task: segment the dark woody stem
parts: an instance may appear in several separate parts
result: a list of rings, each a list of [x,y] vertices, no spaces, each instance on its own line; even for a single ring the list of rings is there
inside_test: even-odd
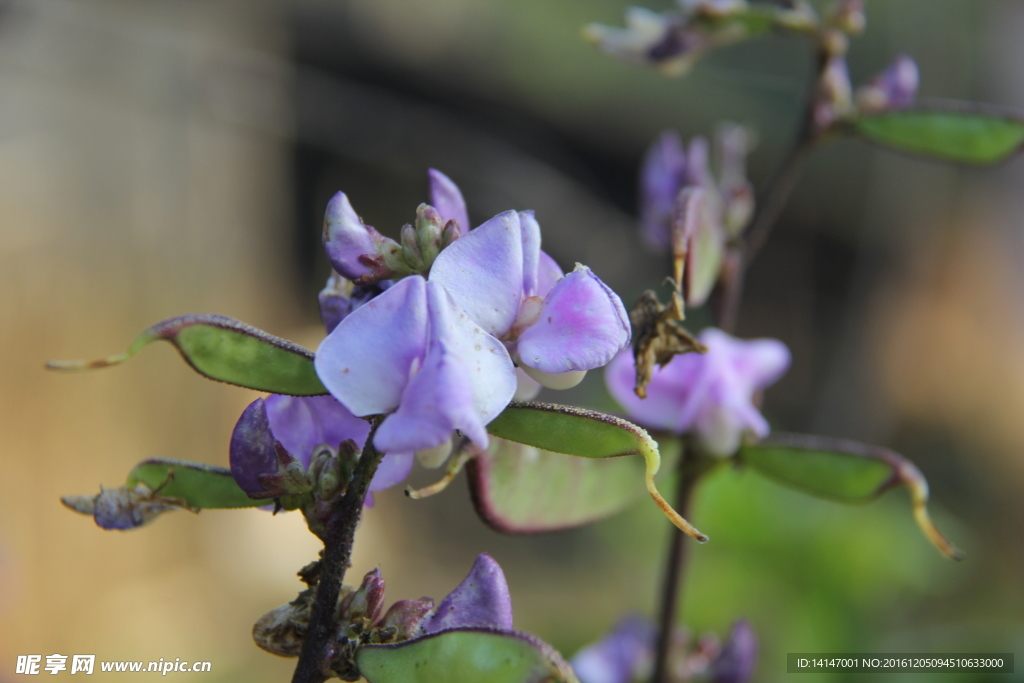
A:
[[[792,147],[758,203],[752,221],[737,243],[730,247],[721,282],[716,310],[716,322],[719,328],[728,333],[735,331],[747,267],[765,243],[795,187],[809,153],[828,135],[829,131],[820,131],[815,127],[814,110],[817,90],[828,61],[828,53],[819,45],[811,83],[805,98],[799,129]],[[677,620],[686,560],[687,540],[679,529],[673,529],[660,600],[661,610],[652,683],[671,683],[670,660],[673,630]],[[694,462],[695,450],[684,443],[678,469],[679,476],[675,505],[680,514],[687,517],[693,492],[704,469]]]
[[[656,646],[654,670],[651,683],[667,683],[671,680],[668,669],[671,650],[673,631],[677,620],[683,576],[685,570],[687,546],[692,543],[680,529],[672,527],[670,549],[668,554],[661,596],[661,613],[659,617],[659,632]],[[687,456],[693,452],[684,442],[677,471],[679,477],[676,490],[675,508],[684,517],[689,515],[689,507],[693,492],[699,476],[699,471],[687,465]]]
[[[372,444],[380,419],[374,418],[366,443],[345,493],[327,522],[324,535],[325,545],[322,555],[316,595],[299,659],[291,683],[322,683],[331,675],[327,669],[332,654],[330,647],[336,632],[336,609],[341,586],[350,563],[355,531],[371,481],[384,454],[377,451]]]

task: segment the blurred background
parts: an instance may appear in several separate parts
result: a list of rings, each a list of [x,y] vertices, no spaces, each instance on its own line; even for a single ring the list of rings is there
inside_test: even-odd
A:
[[[802,41],[770,38],[715,52],[684,79],[671,80],[602,55],[579,37],[584,23],[621,24],[621,0],[375,0],[260,2],[33,0],[0,4],[0,427],[4,486],[0,496],[0,680],[12,680],[17,654],[95,654],[99,660],[208,660],[207,681],[283,681],[295,664],[261,652],[251,643],[250,626],[261,614],[293,598],[300,585],[294,575],[320,548],[299,517],[251,511],[175,513],[132,533],[106,532],[60,506],[58,497],[121,484],[134,462],[157,455],[224,465],[233,422],[255,393],[209,382],[190,372],[168,345],[151,348],[125,367],[73,376],[44,373],[45,360],[114,354],[150,323],[185,312],[224,313],[315,349],[321,336],[315,296],[329,272],[318,241],[326,198],[343,189],[366,221],[392,237],[426,197],[426,168],[439,167],[462,187],[475,223],[508,208],[537,210],[547,249],[565,269],[586,262],[629,303],[668,271],[641,250],[635,229],[637,168],[646,146],[664,128],[705,135],[723,118],[753,126],[761,142],[749,161],[753,182],[762,187],[792,138],[812,58]],[[722,471],[699,491],[691,518],[714,542],[692,550],[682,617],[695,632],[725,633],[734,618],[748,616],[762,640],[757,681],[783,680],[786,652],[1024,652],[1024,507],[1024,267],[1024,161],[986,170],[952,169],[841,140],[815,154],[771,241],[751,270],[739,326],[741,336],[780,338],[794,351],[793,368],[766,396],[765,412],[777,429],[843,436],[890,447],[912,458],[929,478],[937,522],[969,555],[962,565],[946,561],[916,532],[905,493],[895,492],[868,506],[847,507],[808,498],[743,471]],[[380,565],[391,600],[444,595],[463,578],[476,554],[488,551],[503,565],[512,587],[517,628],[534,632],[570,656],[629,610],[653,614],[670,527],[648,501],[586,529],[535,537],[499,537],[474,516],[462,477],[446,493],[420,502],[386,491],[362,522],[350,582]],[[850,50],[852,79],[863,82],[902,51],[918,60],[924,96],[981,100],[1024,110],[1024,5],[1016,1],[906,0],[896,4],[868,0],[868,32]],[[577,399],[608,405],[599,373],[592,373]]]

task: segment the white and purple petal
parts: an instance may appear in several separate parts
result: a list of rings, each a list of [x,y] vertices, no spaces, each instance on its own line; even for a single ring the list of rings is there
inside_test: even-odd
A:
[[[329,201],[325,213],[322,239],[325,251],[335,271],[347,278],[355,280],[372,272],[362,261],[360,256],[376,254],[375,237],[376,231],[362,222],[344,193],[338,192]]]
[[[509,329],[517,317],[523,289],[523,249],[519,216],[515,211],[507,211],[492,218],[445,248],[438,256],[431,269],[430,280],[443,285],[457,305],[468,314],[487,332],[501,338]]]
[[[361,417],[389,412],[397,408],[408,383],[413,362],[420,362],[426,353],[427,325],[426,282],[421,276],[411,276],[402,279],[392,287],[350,314],[320,344],[314,360],[318,376],[332,395],[355,415]]]
[[[551,374],[592,369],[606,365],[630,340],[630,329],[627,315],[619,297],[583,265],[557,282],[545,298],[538,321],[523,331],[516,342],[516,350],[523,365]]]

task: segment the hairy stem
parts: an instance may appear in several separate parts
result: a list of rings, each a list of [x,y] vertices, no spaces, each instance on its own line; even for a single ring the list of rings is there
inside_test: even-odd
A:
[[[682,530],[673,527],[661,595],[661,609],[658,640],[656,646],[655,663],[652,683],[666,683],[670,680],[668,668],[674,626],[676,622],[681,594],[686,561],[686,550],[689,542]],[[676,492],[676,509],[683,515],[687,515],[693,491],[699,477],[698,471],[686,465],[688,447],[684,444],[678,467],[679,477]]]
[[[324,537],[325,541],[316,596],[297,666],[291,683],[321,683],[329,677],[328,665],[331,655],[330,646],[336,631],[336,609],[341,586],[350,563],[355,531],[371,481],[384,454],[377,451],[372,444],[379,421],[375,419],[346,491],[327,523]]]

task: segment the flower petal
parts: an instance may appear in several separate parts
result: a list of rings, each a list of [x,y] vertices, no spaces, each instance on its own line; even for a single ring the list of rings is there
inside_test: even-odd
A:
[[[313,451],[317,445],[325,444],[336,450],[344,440],[351,439],[361,448],[369,432],[369,423],[354,416],[332,396],[299,397],[279,395],[272,395],[263,401],[273,436],[307,468]]]
[[[577,653],[570,662],[581,683],[631,683],[641,677],[641,673],[652,661],[654,653],[654,644],[656,633],[654,624],[644,617],[633,615],[620,620],[609,634],[599,641],[588,646]]]
[[[522,298],[523,282],[523,249],[519,216],[515,211],[508,211],[494,217],[456,241],[441,252],[431,268],[430,281],[442,284],[460,308],[470,315],[485,331],[497,337],[503,336],[515,321]]]
[[[431,204],[442,216],[442,225],[449,220],[455,220],[459,227],[460,235],[466,235],[472,227],[469,222],[466,204],[459,188],[448,176],[435,169],[428,169],[428,176],[430,188]]]
[[[388,451],[415,451],[434,447],[449,437],[452,430],[456,428],[481,447],[486,447],[488,440],[485,425],[497,416],[510,402],[516,388],[514,366],[503,344],[480,328],[465,312],[460,310],[444,287],[434,282],[426,284],[430,322],[430,345],[421,370],[413,377],[402,396],[400,408],[383,422],[373,443],[379,448]]]
[[[640,426],[659,429],[676,430],[681,404],[686,388],[697,375],[698,368],[691,363],[683,363],[691,354],[676,357],[664,368],[657,369],[647,389],[647,399],[642,399],[635,394],[635,365],[632,351],[628,349],[618,354],[609,365],[605,374],[606,385],[613,397]]]
[[[785,344],[775,339],[740,340],[732,337],[726,333],[713,328],[708,328],[701,333],[700,338],[703,344],[721,348],[727,355],[728,361],[739,377],[743,378],[750,388],[751,392],[762,389],[772,384],[784,375],[791,362],[791,355]]]
[[[630,337],[629,322],[620,299],[586,267],[577,265],[577,269],[557,282],[545,299],[539,320],[520,334],[516,348],[522,364],[549,373],[557,374],[573,370],[588,370],[606,365],[628,342]]]
[[[536,295],[538,286],[538,271],[540,256],[541,234],[540,227],[535,218],[533,211],[521,211],[519,215],[523,247],[523,298]]]
[[[277,472],[279,461],[264,399],[256,399],[243,412],[236,424],[231,437],[229,458],[232,475],[239,487],[252,496],[267,492],[260,482],[258,477]]]
[[[325,251],[334,269],[346,278],[355,279],[370,273],[370,269],[359,260],[362,255],[376,253],[373,228],[364,225],[344,193],[338,192],[329,201],[325,212],[323,234],[322,238]]]
[[[411,366],[415,360],[423,358],[426,350],[427,330],[426,281],[420,276],[410,276],[401,280],[385,292],[351,313],[320,344],[314,361],[318,376],[330,393],[355,415],[361,417],[389,412],[397,407],[408,382]]]
[[[376,492],[385,490],[402,482],[407,478],[413,467],[415,459],[413,453],[388,453],[383,457],[369,486],[369,492]]]
[[[686,165],[686,156],[680,136],[676,131],[664,131],[648,150],[643,161],[640,177],[641,201],[640,212],[641,234],[647,246],[657,251],[665,250],[670,244],[669,224],[675,208],[675,199],[682,185],[684,172]]]
[[[550,291],[556,282],[564,277],[564,273],[555,260],[541,249],[539,256],[537,281],[535,295],[544,298]]]
[[[511,598],[505,577],[498,563],[487,553],[478,556],[469,573],[462,583],[440,602],[434,614],[425,625],[425,634],[456,628],[485,628],[512,629],[512,613]]]

